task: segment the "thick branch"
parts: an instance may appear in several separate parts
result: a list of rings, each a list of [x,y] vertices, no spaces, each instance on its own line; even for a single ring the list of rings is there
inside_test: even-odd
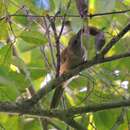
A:
[[[77,107],[79,108],[74,107],[67,110],[66,111],[68,115],[68,116],[72,116],[76,114],[81,114],[91,112],[95,112],[105,110],[117,108],[121,107],[125,107],[130,106],[130,99],[126,100],[118,101],[116,101],[105,103],[94,105],[87,106],[83,107]]]
[[[78,128],[78,130],[86,130],[86,129],[72,119],[70,118],[74,116],[74,115],[81,114],[91,112],[95,112],[105,110],[117,108],[122,107],[126,107],[130,106],[130,99],[126,99],[128,100],[124,100],[113,102],[104,103],[100,104],[87,106],[81,107],[73,107],[69,109],[63,110],[53,109],[55,110],[44,110],[36,109],[38,110],[34,109],[36,110],[28,109],[25,108],[27,107],[20,107],[22,106],[14,103],[8,103],[10,102],[2,103],[1,101],[0,106],[0,112],[3,112],[15,114],[23,114],[32,116],[40,118],[47,117],[55,117],[65,122],[74,128]]]
[[[38,117],[57,117],[58,113],[57,112],[59,111],[55,110],[51,111],[52,110],[41,110],[40,108],[36,109],[31,110],[33,109],[25,109],[27,108],[23,106],[23,107],[20,105],[16,103],[6,102],[0,102],[0,112],[12,113],[13,115],[13,113],[16,114],[23,114],[30,115]]]
[[[130,52],[126,52],[126,53],[116,55],[109,57],[104,58],[102,61],[102,63],[108,62],[121,59],[122,58],[130,57]],[[101,62],[100,61],[100,63],[101,63]]]
[[[117,36],[113,37],[110,41],[105,47],[102,51],[102,53],[101,51],[102,55],[104,55],[118,42],[130,29],[130,22],[128,25],[124,27],[122,31],[120,31],[120,32]]]
[[[77,67],[69,72],[70,73],[63,74],[62,76],[50,81],[47,85],[43,87],[30,99],[22,103],[24,104],[21,104],[27,107],[29,107],[35,104],[43,97],[49,92],[53,90],[51,89],[53,89],[59,86],[65,81],[72,77],[72,76],[76,75],[83,70],[92,66],[94,66],[94,65],[103,63],[111,61],[120,59],[125,57],[129,57],[130,56],[130,52],[129,52],[122,54],[113,56],[111,57],[104,58],[96,57],[92,59],[94,60],[87,61]]]
[[[34,109],[36,110],[28,109],[25,108],[27,107],[20,107],[22,106],[14,103],[6,102],[0,102],[0,112],[12,113],[17,114],[23,114],[30,115],[43,118],[44,117],[54,117],[58,118],[62,120],[66,120],[68,118],[77,114],[81,114],[85,113],[94,112],[105,110],[117,108],[123,107],[127,107],[130,106],[130,99],[126,99],[128,100],[122,100],[110,102],[100,104],[92,105],[81,107],[74,107],[64,110],[52,109],[54,110],[42,110],[36,109],[38,110]]]
[[[37,94],[35,94],[32,98],[27,100],[28,101],[23,102],[22,105],[27,107],[27,108],[33,105],[34,105],[43,97],[49,92],[53,90],[51,89],[53,89],[59,86],[65,81],[72,77],[72,76],[76,75],[81,71],[86,68],[88,68],[97,63],[97,61],[93,60],[92,60],[88,62],[83,63],[85,64],[80,65],[75,69],[71,71],[68,73],[64,74],[61,76],[54,79],[49,82],[38,91]]]

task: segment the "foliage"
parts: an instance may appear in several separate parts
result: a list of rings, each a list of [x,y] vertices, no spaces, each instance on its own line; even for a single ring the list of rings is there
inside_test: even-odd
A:
[[[55,20],[56,29],[59,35],[63,19],[61,16],[67,15],[65,20],[64,29],[60,38],[61,50],[66,46],[71,36],[77,32],[81,27],[89,25],[94,26],[100,29],[105,33],[106,43],[113,37],[118,34],[129,21],[130,16],[130,12],[119,14],[112,14],[100,16],[100,13],[104,13],[123,10],[130,9],[130,4],[129,0],[90,0],[89,5],[89,9],[88,11],[91,15],[99,13],[99,17],[92,17],[85,19],[81,18],[74,0],[71,1],[69,9],[66,10],[69,0],[44,0],[44,2],[36,0],[1,0],[0,3],[0,101],[19,101],[19,98],[26,98],[25,94],[27,89],[31,86],[37,91],[50,80],[55,77],[56,69],[55,69],[57,58],[57,50],[55,42],[55,36],[51,27],[48,17],[53,18],[50,20]],[[70,82],[65,92],[63,102],[59,105],[59,109],[69,108],[73,106],[82,106],[92,104],[99,103],[128,98],[130,95],[129,83],[130,79],[130,75],[129,58],[123,58],[125,59],[108,62],[103,64],[94,66],[83,71]],[[120,107],[119,109],[115,109],[81,115],[76,115],[75,120],[89,130],[126,130],[130,129],[130,119],[129,108],[120,109]],[[9,114],[0,113],[0,127],[9,130],[13,128],[13,130],[42,130],[39,119],[27,116],[13,116]],[[129,31],[109,52],[106,56],[110,56],[124,52],[128,52],[130,49],[129,43],[130,37]],[[94,37],[90,36],[88,40],[84,44],[87,50],[88,56],[90,60],[94,57],[96,52],[94,44]],[[63,130],[68,129],[73,129],[58,119],[53,118],[49,120],[49,128],[51,129],[57,126],[59,128]],[[41,105],[46,109],[49,109],[53,91],[45,96],[41,101]],[[50,16],[55,16],[55,15],[59,10],[60,12],[55,18]],[[120,119],[120,114],[122,118]]]

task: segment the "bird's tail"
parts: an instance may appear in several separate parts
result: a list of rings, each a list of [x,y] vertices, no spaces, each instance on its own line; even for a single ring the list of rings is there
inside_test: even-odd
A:
[[[61,86],[57,87],[52,98],[51,105],[50,107],[52,108],[56,108],[58,105],[60,101],[63,94],[64,89],[63,85],[64,87],[63,83]]]

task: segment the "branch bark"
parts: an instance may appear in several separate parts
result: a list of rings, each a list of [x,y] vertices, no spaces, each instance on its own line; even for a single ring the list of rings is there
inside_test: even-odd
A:
[[[96,65],[97,64],[105,63],[106,62],[115,60],[130,56],[130,53],[129,52],[122,54],[117,55],[110,57],[108,57],[104,58],[104,56],[112,47],[113,46],[129,31],[130,27],[130,23],[126,26],[125,26],[123,30],[118,34],[116,35],[118,36],[113,37],[103,50],[102,49],[101,54],[99,54],[93,58],[92,59],[92,60],[87,61],[79,65],[74,69],[67,73],[50,81],[47,85],[41,88],[31,99],[27,100],[21,104],[23,104],[23,105],[29,108],[29,107],[34,105],[43,97],[48,93],[54,89],[55,88],[59,86],[65,81],[72,77],[72,76],[76,75],[83,70],[91,67],[92,66]]]
[[[128,99],[124,100],[115,101],[104,103],[92,105],[81,107],[72,107],[68,109],[63,110],[57,109],[46,110],[34,109],[35,110],[31,109],[26,109],[26,107],[20,107],[22,106],[16,103],[6,102],[0,102],[0,112],[3,112],[15,114],[23,114],[30,115],[36,117],[40,117],[42,118],[47,116],[48,117],[55,117],[64,121],[68,118],[73,116],[77,114],[81,114],[85,113],[101,111],[105,110],[118,108],[122,107],[126,107],[130,106],[130,99]]]
[[[117,108],[130,106],[130,99],[126,99],[128,100],[123,100],[110,102],[104,103],[93,105],[81,107],[76,107],[78,108],[74,107],[70,108],[71,109],[66,110],[66,112],[69,118],[69,116],[72,116],[76,114],[81,114],[91,112],[103,111],[104,110],[113,109]]]
[[[121,32],[116,35],[118,36],[113,37],[110,41],[102,51],[101,53],[103,54],[101,55],[105,55],[118,41],[130,30],[130,23],[121,30],[123,31],[119,31]]]
[[[99,13],[91,14],[86,15],[86,17],[90,17],[90,18],[102,16],[110,15],[117,14],[121,14],[125,13],[130,12],[130,9],[126,9],[128,10],[116,11],[103,13]],[[16,14],[7,15],[10,17],[47,17],[44,15],[28,15]],[[65,16],[67,17],[81,17],[79,15],[75,15],[70,14],[70,15]],[[6,17],[7,16],[2,16],[1,18],[0,16],[0,21],[5,19]],[[59,16],[55,16],[57,17],[59,18],[60,17],[64,17],[60,15],[57,15]],[[54,16],[50,16],[50,17],[54,17]]]
[[[60,77],[54,79],[47,83],[47,85],[41,88],[32,98],[25,101],[20,105],[22,105],[28,108],[31,106],[35,105],[38,101],[48,93],[54,89],[55,88],[59,86],[65,81],[72,77],[72,76],[76,75],[83,70],[95,65],[103,63],[112,61],[127,57],[130,57],[130,52],[127,52],[127,53],[116,55],[110,57],[102,58],[102,55],[101,58],[99,54],[99,57],[94,57],[93,60],[87,61],[77,67],[69,72],[65,74],[64,74]]]
[[[130,52],[125,52],[127,53],[124,53],[112,56],[104,58],[100,63],[110,62],[111,61],[118,60],[124,58],[130,57]]]

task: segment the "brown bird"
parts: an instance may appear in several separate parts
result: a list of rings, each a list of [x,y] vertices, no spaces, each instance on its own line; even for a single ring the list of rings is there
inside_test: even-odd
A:
[[[67,47],[62,51],[61,55],[61,59],[60,74],[61,76],[64,72],[65,73],[73,69],[80,64],[85,60],[85,50],[81,42],[81,38],[82,30],[81,30],[71,38],[69,42]],[[63,93],[64,89],[64,85],[62,84],[61,86],[57,87],[54,93],[51,104],[51,108],[56,108],[58,105]]]

